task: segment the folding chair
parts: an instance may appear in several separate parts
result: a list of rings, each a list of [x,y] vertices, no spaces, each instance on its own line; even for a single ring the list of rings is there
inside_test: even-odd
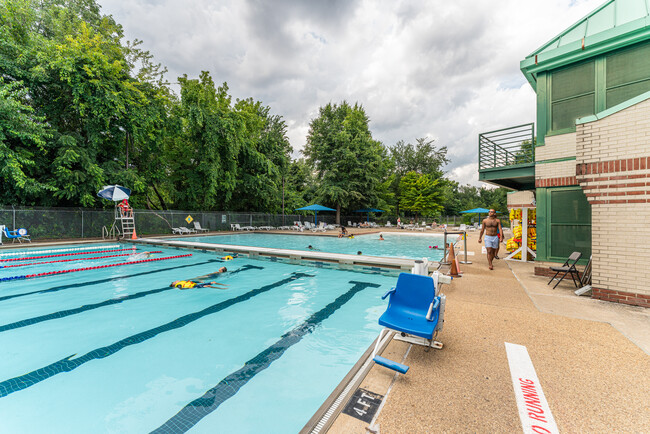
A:
[[[578,282],[580,282],[579,274],[575,266],[577,262],[581,257],[582,253],[577,251],[572,253],[562,266],[556,267],[551,266],[550,269],[556,272],[554,276],[550,280],[547,285],[551,283],[556,277],[560,273],[565,272],[562,276],[558,281],[553,288],[554,290],[561,281],[562,281],[567,274],[570,274],[576,288],[578,287]]]

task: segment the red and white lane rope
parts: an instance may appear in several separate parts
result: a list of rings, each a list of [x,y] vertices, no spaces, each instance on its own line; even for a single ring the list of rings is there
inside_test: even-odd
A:
[[[20,276],[15,276],[0,278],[0,282],[14,280],[29,279],[27,278],[41,277],[58,274],[62,274],[83,271],[107,268],[121,266],[150,262],[187,257],[193,256],[190,254],[184,254],[186,255],[181,255],[159,258],[148,259],[136,261],[96,266],[74,269],[39,273]]]
[[[111,250],[97,251],[82,252],[74,253],[70,253],[51,255],[37,256],[18,258],[14,258],[4,259],[0,260],[0,262],[19,261],[48,258],[70,256],[81,255],[85,255],[99,253],[101,254],[110,252],[125,251],[134,251],[135,247],[132,248],[118,249]]]
[[[116,248],[122,246],[119,244],[115,244],[113,245],[101,246],[83,247],[77,248],[59,249],[55,249],[34,251],[30,251],[26,250],[18,252],[13,252],[0,254],[0,258],[11,256],[16,256],[28,254],[32,254],[55,253],[63,252],[80,251],[86,250],[109,249]]]
[[[78,258],[49,261],[29,263],[24,263],[2,266],[0,264],[0,268],[9,268],[26,266],[46,264],[55,263],[75,261],[93,260],[109,258],[128,256],[132,256],[132,253],[125,253],[127,254],[122,254],[103,256],[85,258]],[[149,252],[142,252],[145,253],[162,253],[162,251],[151,251]]]

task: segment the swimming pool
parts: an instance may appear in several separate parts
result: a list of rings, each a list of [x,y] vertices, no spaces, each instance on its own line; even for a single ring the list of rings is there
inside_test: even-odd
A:
[[[396,275],[314,267],[241,257],[222,263],[214,253],[191,252],[193,256],[123,265],[125,256],[96,259],[102,256],[129,254],[133,251],[113,252],[97,247],[82,254],[29,260],[41,264],[0,269],[0,278],[111,265],[118,266],[0,282],[0,396],[0,419],[3,431],[10,432],[226,432],[298,432],[378,335],[377,319],[386,307],[380,296],[396,283]],[[180,290],[168,286],[171,281],[205,275],[225,265],[229,271],[215,278],[227,289],[207,288]],[[138,252],[156,250],[153,260],[184,255],[190,252],[175,249],[138,247]],[[1,264],[18,264],[26,261],[9,261],[8,251],[0,251]],[[79,260],[43,264],[50,261],[75,258]]]
[[[248,246],[309,251],[308,246],[312,246],[314,250],[333,253],[356,254],[361,251],[363,255],[416,259],[427,258],[431,261],[438,261],[442,258],[443,250],[433,249],[431,247],[443,245],[443,234],[406,234],[382,233],[385,241],[379,241],[379,234],[356,235],[352,238],[340,238],[329,236],[317,236],[289,234],[239,233],[224,235],[192,237],[185,238],[189,241],[244,246]]]

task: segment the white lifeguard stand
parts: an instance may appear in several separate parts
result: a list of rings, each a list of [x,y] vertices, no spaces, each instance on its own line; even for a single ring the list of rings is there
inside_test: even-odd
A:
[[[117,225],[119,220],[122,230],[122,237],[128,239],[132,238],[135,232],[134,211],[131,207],[125,209],[120,207],[116,205],[115,210],[115,220],[114,225]]]

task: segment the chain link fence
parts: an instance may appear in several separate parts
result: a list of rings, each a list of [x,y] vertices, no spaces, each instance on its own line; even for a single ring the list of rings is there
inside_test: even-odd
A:
[[[115,210],[109,209],[63,208],[25,207],[0,206],[0,225],[6,225],[9,229],[26,228],[33,240],[101,238],[103,228],[110,229],[115,221]],[[171,229],[184,226],[192,228],[194,223],[187,223],[186,219],[189,215],[204,228],[214,231],[231,231],[231,224],[238,224],[242,226],[292,226],[296,222],[315,221],[315,215],[251,213],[224,211],[199,211],[167,210],[163,211],[134,209],[136,230],[139,235],[164,235],[173,233]],[[436,223],[457,226],[463,223],[469,224],[473,223],[471,216],[443,216],[435,219]],[[351,215],[341,215],[341,224],[346,225],[367,222],[367,214],[355,213]],[[398,218],[393,215],[379,214],[369,220],[384,226],[388,220],[394,226]],[[328,224],[335,224],[335,213],[331,212],[318,213],[318,222],[324,222]],[[409,217],[401,217],[402,223],[406,224],[416,220]],[[417,222],[426,221],[429,225],[434,219],[419,218]],[[501,220],[505,227],[509,223],[507,218]],[[121,227],[117,221],[117,227],[121,232]],[[474,221],[478,222],[478,218],[474,215]]]

